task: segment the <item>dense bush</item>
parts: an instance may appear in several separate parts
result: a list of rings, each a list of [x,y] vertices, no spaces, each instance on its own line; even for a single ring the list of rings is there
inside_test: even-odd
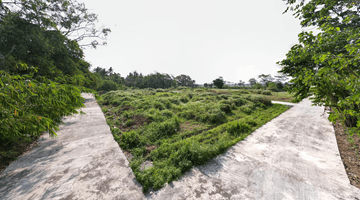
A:
[[[161,138],[173,135],[174,134],[178,131],[180,130],[180,124],[178,118],[175,117],[171,119],[161,123],[151,123],[146,133],[149,140],[154,142],[155,141]]]
[[[270,90],[265,90],[261,93],[264,95],[271,95],[272,94]]]
[[[235,121],[231,123],[230,122],[227,128],[227,131],[230,135],[237,136],[241,134],[247,133],[251,130],[251,126],[246,123],[243,121]]]
[[[120,144],[119,142],[120,147],[124,149],[125,150],[137,147],[141,145],[139,138],[139,136],[138,132],[133,130],[133,131],[126,132],[121,135],[120,140]]]
[[[33,76],[36,71],[34,68],[27,68],[25,64],[19,62],[19,65],[22,65],[23,71],[28,73],[28,75],[11,75],[3,71],[0,71],[0,106],[1,110],[0,121],[0,139],[2,142],[15,140],[20,135],[29,134],[35,136],[41,135],[44,131],[49,131],[50,136],[56,136],[55,132],[61,122],[61,117],[73,114],[78,113],[77,109],[84,106],[82,97],[79,89],[71,85],[60,85],[45,78],[39,78],[34,79]]]
[[[114,90],[118,89],[118,84],[115,82],[111,80],[105,80],[97,90],[100,91],[107,91]]]

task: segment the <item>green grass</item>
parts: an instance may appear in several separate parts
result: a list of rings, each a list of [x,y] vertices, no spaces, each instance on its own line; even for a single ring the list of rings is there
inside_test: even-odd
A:
[[[137,180],[143,185],[143,192],[147,192],[150,187],[156,190],[177,179],[193,166],[201,165],[225,151],[230,147],[245,138],[255,130],[289,108],[285,106],[271,103],[268,97],[273,95],[256,95],[238,90],[228,90],[184,89],[175,91],[167,90],[144,90],[113,91],[103,95],[99,102],[115,139],[123,151],[133,154],[130,164]],[[153,162],[151,167],[143,169],[141,164],[147,161]]]
[[[293,102],[291,101],[295,98],[292,95],[286,92],[271,92],[271,95],[258,94],[254,94],[252,95],[264,97],[272,101],[278,101],[289,102]]]
[[[239,94],[243,95],[248,94],[254,96],[259,96],[264,97],[270,100],[275,101],[279,101],[290,102],[294,99],[293,95],[288,93],[289,92],[275,92],[267,90],[259,89],[203,89],[201,90],[211,91],[220,94],[224,93],[235,94]]]

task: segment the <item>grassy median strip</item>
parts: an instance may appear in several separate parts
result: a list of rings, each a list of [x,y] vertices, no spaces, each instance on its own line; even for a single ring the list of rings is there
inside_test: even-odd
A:
[[[156,190],[177,179],[193,166],[204,164],[209,160],[224,152],[230,147],[245,138],[255,130],[289,108],[287,106],[272,104],[268,98],[242,93],[236,91],[220,93],[216,91],[200,89],[194,90],[180,90],[182,91],[145,89],[139,90],[113,91],[105,94],[99,102],[115,139],[126,154],[130,156],[130,165],[137,180],[142,184],[144,193],[151,187]]]

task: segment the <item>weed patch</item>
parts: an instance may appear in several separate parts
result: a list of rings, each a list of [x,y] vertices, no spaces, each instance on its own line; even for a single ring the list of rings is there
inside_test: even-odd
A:
[[[149,188],[158,189],[175,180],[194,166],[201,165],[225,151],[233,145],[242,140],[262,125],[289,108],[278,104],[272,105],[270,100],[262,96],[250,95],[243,91],[201,90],[180,89],[176,92],[157,89],[156,91],[140,90],[113,91],[104,95],[100,103],[115,140],[127,155],[136,178],[143,185],[143,192],[147,192]]]

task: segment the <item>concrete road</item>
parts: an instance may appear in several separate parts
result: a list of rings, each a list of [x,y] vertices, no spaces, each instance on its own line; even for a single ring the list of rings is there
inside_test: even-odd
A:
[[[84,94],[86,108],[81,109],[87,114],[66,118],[58,133],[58,138],[52,139],[45,135],[39,140],[40,144],[14,162],[0,174],[0,199],[127,199],[255,199],[360,199],[360,190],[350,185],[343,165],[340,158],[334,133],[331,123],[322,114],[324,109],[320,107],[312,107],[310,101],[305,100],[298,104],[294,104],[292,108],[254,132],[243,141],[230,148],[228,152],[212,160],[206,165],[194,168],[177,181],[172,182],[160,190],[143,195],[141,191],[142,187],[137,183],[125,157],[118,145],[113,139],[100,108],[92,96]]]

